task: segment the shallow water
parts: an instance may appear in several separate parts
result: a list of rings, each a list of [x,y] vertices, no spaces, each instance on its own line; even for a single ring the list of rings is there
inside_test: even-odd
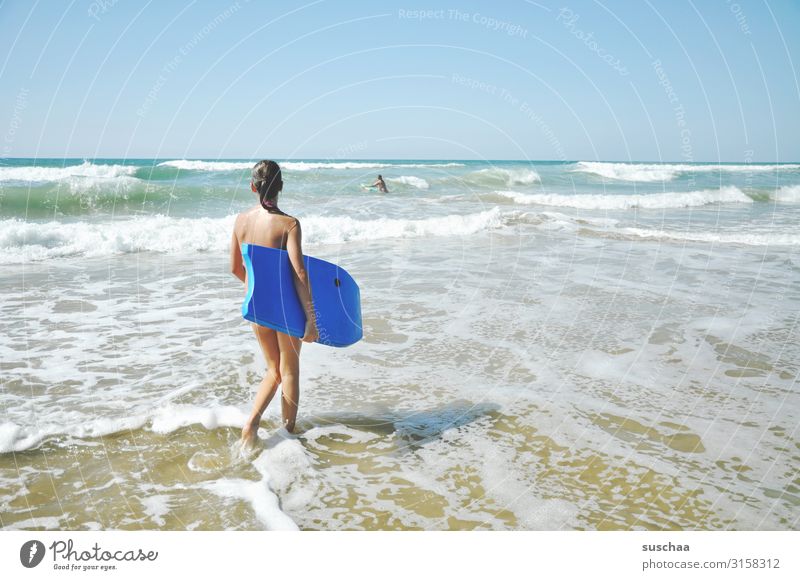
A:
[[[299,417],[295,436],[280,429],[279,404],[274,400],[261,423],[259,449],[241,458],[235,446],[265,366],[252,331],[239,312],[244,286],[226,271],[232,214],[253,203],[241,190],[241,167],[187,170],[152,163],[183,196],[195,196],[197,216],[186,202],[161,213],[140,200],[117,206],[107,184],[74,195],[106,200],[73,212],[31,216],[3,212],[0,359],[0,526],[14,529],[797,529],[800,498],[798,411],[800,264],[796,227],[799,206],[785,198],[800,174],[773,170],[679,173],[666,182],[619,180],[579,171],[576,164],[524,164],[286,169],[283,208],[303,219],[307,253],[343,264],[361,285],[365,340],[344,350],[304,344]],[[346,185],[366,182],[379,170],[389,179],[405,175],[424,180],[428,187],[389,182],[389,198]],[[615,166],[616,176],[641,177],[665,168]],[[66,194],[73,174],[37,186]],[[632,205],[619,199],[658,194],[676,194]],[[0,204],[34,186],[16,182]],[[714,193],[683,197],[690,186]],[[152,186],[138,168],[127,176]],[[289,190],[290,176],[304,187]]]

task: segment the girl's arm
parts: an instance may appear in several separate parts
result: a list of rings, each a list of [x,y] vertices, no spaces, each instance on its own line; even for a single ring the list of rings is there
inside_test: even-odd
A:
[[[242,258],[240,246],[236,232],[236,227],[234,227],[231,243],[230,254],[230,265],[231,273],[238,278],[244,283],[246,283],[246,276]],[[238,225],[238,216],[236,222]]]
[[[295,219],[295,223],[289,230],[287,236],[287,250],[293,273],[293,281],[299,299],[306,315],[306,327],[303,342],[313,342],[318,339],[318,331],[316,323],[316,317],[310,283],[303,259],[300,221]]]

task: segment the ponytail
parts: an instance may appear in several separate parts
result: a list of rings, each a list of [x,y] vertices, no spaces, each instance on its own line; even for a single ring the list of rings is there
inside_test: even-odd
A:
[[[260,203],[264,209],[270,210],[275,208],[274,200],[282,189],[283,185],[281,171],[279,166],[276,162],[269,160],[262,160],[255,165],[252,171],[252,178],[259,195]]]

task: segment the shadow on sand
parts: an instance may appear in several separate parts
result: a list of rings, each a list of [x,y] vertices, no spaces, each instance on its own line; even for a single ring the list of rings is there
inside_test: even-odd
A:
[[[303,440],[303,433],[314,428],[341,425],[357,430],[375,434],[384,437],[395,436],[398,451],[405,452],[413,451],[441,437],[444,432],[470,424],[499,411],[499,405],[485,402],[474,404],[467,401],[456,401],[450,404],[429,409],[415,410],[382,409],[369,414],[359,413],[329,413],[319,414],[297,422],[296,435]]]

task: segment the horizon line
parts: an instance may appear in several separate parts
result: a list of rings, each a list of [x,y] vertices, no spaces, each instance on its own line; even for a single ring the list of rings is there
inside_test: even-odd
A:
[[[286,162],[305,161],[327,162],[332,163],[387,161],[437,161],[460,162],[518,162],[563,163],[592,162],[600,163],[663,164],[766,164],[774,165],[799,164],[800,160],[782,161],[742,160],[654,160],[642,159],[638,160],[628,159],[545,159],[523,158],[491,158],[475,159],[453,158],[405,157],[347,158],[335,157],[298,157],[290,158],[272,157],[272,159]],[[141,157],[135,156],[123,157],[85,156],[77,156],[58,157],[48,156],[1,156],[0,160],[19,160],[23,159],[42,160],[145,160],[227,161],[257,161],[267,157],[257,158],[235,157],[169,156],[159,157]]]

